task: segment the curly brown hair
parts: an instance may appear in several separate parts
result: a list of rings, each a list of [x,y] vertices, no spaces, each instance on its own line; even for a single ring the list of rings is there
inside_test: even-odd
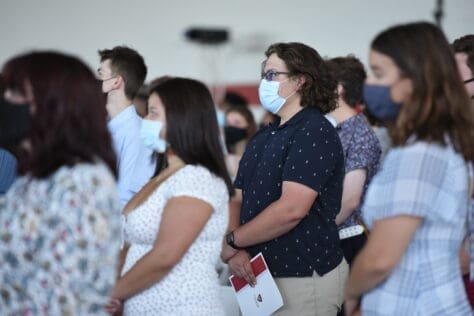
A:
[[[313,107],[317,108],[324,114],[332,111],[336,108],[337,96],[337,83],[335,79],[331,74],[326,64],[317,51],[313,48],[301,43],[289,42],[291,43],[276,43],[271,45],[265,53],[267,59],[270,55],[275,54],[284,61],[290,73],[289,76],[302,76],[306,79],[299,91],[301,95],[301,100],[300,105],[304,107]],[[262,70],[265,65],[266,59],[262,64]]]
[[[459,75],[458,70],[451,47],[442,31],[431,23],[422,22],[394,26],[380,33],[373,41],[371,47],[374,50],[391,58],[399,69],[402,77],[410,79],[413,85],[413,91],[409,100],[403,105],[400,113],[394,125],[391,129],[391,137],[394,145],[404,146],[411,136],[416,136],[418,140],[438,143],[446,146],[446,136],[448,136],[454,147],[468,161],[474,161],[474,115],[467,93]]]

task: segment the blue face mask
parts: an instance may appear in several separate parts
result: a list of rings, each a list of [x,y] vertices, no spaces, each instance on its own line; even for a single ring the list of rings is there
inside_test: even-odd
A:
[[[390,87],[382,85],[376,85],[364,84],[363,94],[365,103],[370,113],[375,117],[383,122],[394,122],[397,118],[401,108],[402,104],[394,102],[391,98],[390,93]]]
[[[220,110],[216,110],[216,113],[218,125],[219,127],[223,128],[225,124],[225,114],[224,112]]]
[[[146,147],[150,149],[159,153],[164,153],[167,145],[165,140],[162,139],[159,135],[163,127],[163,123],[159,121],[155,121],[144,119],[143,118],[140,133],[140,137]]]
[[[274,114],[277,114],[282,107],[285,103],[287,99],[293,95],[296,91],[291,94],[286,98],[281,97],[278,93],[279,87],[281,82],[275,81],[269,81],[263,78],[260,83],[258,93],[259,91],[259,98],[262,105],[265,109]]]

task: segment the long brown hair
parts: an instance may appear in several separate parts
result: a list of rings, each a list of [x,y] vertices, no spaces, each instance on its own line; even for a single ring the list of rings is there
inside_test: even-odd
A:
[[[468,96],[459,74],[451,47],[442,31],[431,23],[421,22],[394,26],[380,33],[373,41],[370,48],[391,58],[400,70],[401,77],[410,79],[413,85],[413,91],[408,101],[403,105],[399,115],[391,130],[391,137],[394,145],[404,145],[411,136],[415,136],[419,140],[439,143],[446,146],[445,136],[448,135],[454,147],[468,161],[474,161],[474,113]]]
[[[150,94],[156,93],[160,98],[165,109],[167,125],[166,130],[166,135],[167,141],[175,154],[187,164],[196,165],[201,165],[205,167],[217,176],[223,179],[226,184],[230,196],[234,195],[234,188],[226,167],[222,148],[219,138],[219,133],[215,109],[212,97],[207,87],[202,83],[196,80],[184,78],[171,78],[155,86],[152,90]]]
[[[29,53],[12,58],[5,65],[3,69],[6,88],[25,94],[27,82],[31,84],[35,107],[30,131],[27,137],[30,142],[31,149],[19,151],[19,174],[29,173],[36,178],[46,178],[62,166],[71,166],[82,162],[93,163],[98,159],[102,160],[116,176],[116,159],[112,147],[112,141],[106,123],[106,112],[104,99],[97,81],[91,70],[77,58],[59,53],[46,51]]]

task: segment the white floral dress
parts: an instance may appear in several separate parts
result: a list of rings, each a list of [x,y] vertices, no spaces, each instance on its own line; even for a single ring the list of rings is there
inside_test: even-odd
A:
[[[79,164],[72,167],[62,167],[46,179],[36,179],[26,176],[18,178],[5,196],[0,199],[0,315],[105,315],[104,305],[108,299],[109,292],[115,281],[115,270],[119,247],[117,237],[120,233],[120,219],[117,215],[119,207],[115,183],[112,175],[102,162],[97,164]]]
[[[151,250],[156,239],[163,211],[168,200],[174,197],[183,196],[193,197],[209,203],[214,210],[206,225],[180,261],[160,282],[126,300],[124,310],[124,315],[164,315],[168,316],[179,315],[211,315],[215,316],[224,315],[224,311],[220,298],[218,277],[215,267],[219,259],[222,239],[228,224],[228,192],[224,181],[212,174],[202,166],[187,165],[165,180],[149,197],[144,203],[127,215],[125,223],[125,240],[130,244],[123,270],[122,275],[132,268],[136,262]]]

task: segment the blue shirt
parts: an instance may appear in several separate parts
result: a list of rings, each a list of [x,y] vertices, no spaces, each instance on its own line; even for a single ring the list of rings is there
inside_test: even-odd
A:
[[[140,137],[140,132],[142,119],[137,114],[134,106],[132,104],[121,112],[108,123],[108,127],[112,137],[114,149],[117,157],[118,171],[118,181],[117,186],[121,207],[123,208],[126,204],[142,187],[153,175],[155,168],[155,164],[152,160],[152,150],[145,147]]]
[[[273,275],[277,277],[303,277],[312,275],[315,270],[320,276],[334,269],[342,261],[342,252],[339,246],[338,230],[334,220],[340,209],[344,171],[344,158],[341,144],[335,129],[316,108],[305,108],[296,114],[288,121],[279,127],[280,119],[262,129],[251,139],[241,160],[234,186],[242,190],[242,206],[240,214],[240,221],[242,225],[250,221],[273,202],[280,199],[283,181],[298,182],[318,192],[318,196],[312,205],[307,215],[291,230],[278,238],[247,248],[252,256],[262,252]]]
[[[363,296],[361,309],[363,315],[472,315],[472,311],[468,302],[461,275],[459,253],[465,233],[465,224],[470,202],[468,187],[468,167],[462,156],[451,147],[418,141],[402,147],[392,148],[385,158],[381,168],[370,184],[363,207],[366,223],[371,227],[378,221],[403,215],[418,217],[423,219],[397,265],[383,281]]]
[[[6,193],[9,188],[14,181],[16,177],[17,169],[17,161],[15,157],[11,153],[4,149],[0,148],[0,194]]]
[[[345,158],[345,173],[360,169],[365,169],[367,173],[361,198],[360,205],[363,205],[364,196],[369,183],[377,171],[381,154],[381,148],[377,137],[372,129],[367,122],[363,114],[358,114],[340,123],[336,128],[342,144]],[[358,219],[361,215],[361,208],[359,205],[339,228],[349,227],[358,224]]]

